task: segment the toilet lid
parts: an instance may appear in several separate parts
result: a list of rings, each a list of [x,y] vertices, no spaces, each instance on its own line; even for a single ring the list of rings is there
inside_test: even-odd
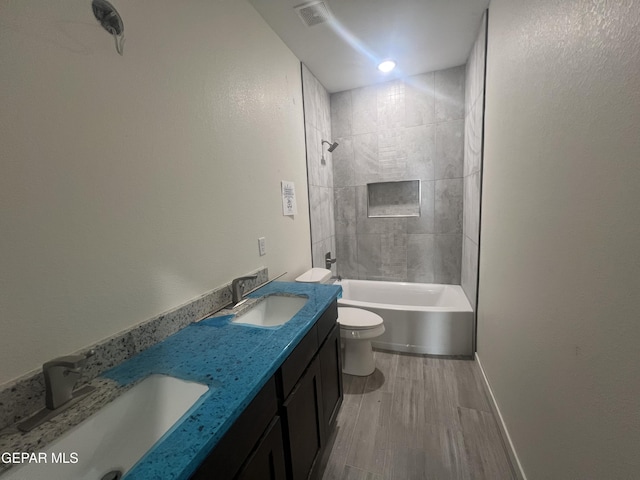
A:
[[[382,324],[384,320],[380,316],[372,312],[360,308],[344,307],[338,307],[338,323],[342,326],[352,329],[363,329],[372,328]]]

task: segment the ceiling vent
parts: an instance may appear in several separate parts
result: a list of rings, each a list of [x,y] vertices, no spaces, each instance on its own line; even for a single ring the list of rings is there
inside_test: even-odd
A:
[[[327,5],[322,1],[313,1],[315,2],[310,2],[294,7],[296,12],[305,24],[305,25],[309,27],[323,23],[324,23],[332,19],[332,15]]]

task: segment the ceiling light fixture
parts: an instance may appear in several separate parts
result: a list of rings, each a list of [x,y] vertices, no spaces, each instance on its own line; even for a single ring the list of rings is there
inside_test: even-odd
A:
[[[392,71],[396,66],[396,62],[392,60],[388,59],[383,61],[379,64],[377,68],[382,72],[384,73],[388,73]]]

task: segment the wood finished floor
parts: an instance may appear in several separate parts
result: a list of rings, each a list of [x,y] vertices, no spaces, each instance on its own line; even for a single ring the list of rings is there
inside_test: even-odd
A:
[[[344,376],[344,399],[337,421],[336,431],[322,480],[413,480],[436,479],[492,480],[515,479],[506,451],[488,401],[481,373],[476,362],[472,360],[445,359],[375,351],[376,371],[369,377]]]

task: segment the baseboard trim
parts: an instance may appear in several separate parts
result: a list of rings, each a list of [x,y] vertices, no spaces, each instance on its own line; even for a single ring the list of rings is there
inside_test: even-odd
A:
[[[485,385],[489,394],[490,404],[495,417],[498,419],[498,426],[506,447],[506,449],[518,480],[528,480],[523,469],[510,436],[503,418],[498,406],[492,390],[477,352],[476,351],[475,357],[483,377]]]

